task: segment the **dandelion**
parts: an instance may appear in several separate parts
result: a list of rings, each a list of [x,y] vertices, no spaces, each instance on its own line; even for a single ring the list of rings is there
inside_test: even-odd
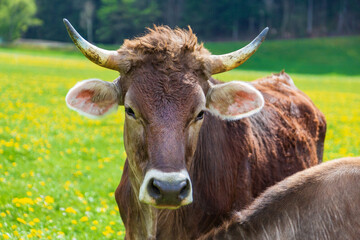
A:
[[[71,220],[71,223],[75,225],[77,224],[77,221],[75,220]]]
[[[48,204],[50,204],[54,203],[54,198],[50,196],[46,196],[45,198],[45,202]]]
[[[80,219],[81,222],[85,222],[88,221],[88,217],[86,216],[85,216],[81,218]]]
[[[24,224],[28,224],[27,223],[24,219],[20,218],[17,218],[17,221]]]
[[[5,239],[9,239],[10,237],[6,234],[2,234],[3,238]]]
[[[95,219],[92,223],[95,225],[97,225],[99,222],[96,220]]]
[[[35,218],[34,217],[33,222],[38,223],[40,222],[39,218]]]
[[[76,210],[71,207],[67,207],[65,210],[65,212],[69,213],[76,214]]]
[[[97,229],[96,226],[91,226],[90,229],[94,231],[95,230]]]
[[[6,217],[6,213],[2,212],[0,214],[1,217]]]

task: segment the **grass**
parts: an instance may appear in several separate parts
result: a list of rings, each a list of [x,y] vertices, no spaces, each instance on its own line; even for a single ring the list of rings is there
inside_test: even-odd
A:
[[[114,197],[114,191],[120,180],[126,155],[123,145],[123,126],[124,116],[122,106],[117,113],[102,120],[89,120],[68,109],[65,104],[64,98],[68,90],[79,80],[90,78],[99,78],[110,81],[117,77],[118,73],[100,68],[78,54],[65,51],[11,49],[0,49],[0,230],[0,239],[29,239],[33,238],[50,239],[123,239],[125,230],[119,216]],[[319,75],[291,74],[297,86],[308,94],[325,115],[328,123],[328,130],[326,139],[324,159],[327,160],[339,157],[360,155],[360,107],[360,76],[354,75],[359,69],[356,64],[346,60],[349,64],[347,72],[352,76],[325,74]],[[248,81],[270,74],[270,71],[244,71],[234,70],[215,77],[226,81],[237,79]],[[279,68],[283,60],[275,58],[270,64]],[[251,69],[253,62],[243,67]],[[293,56],[292,60],[297,62],[297,57]]]

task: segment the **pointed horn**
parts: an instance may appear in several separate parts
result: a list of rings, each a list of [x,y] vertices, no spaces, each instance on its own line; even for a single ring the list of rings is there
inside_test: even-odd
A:
[[[83,38],[81,36],[74,28],[67,19],[64,18],[63,21],[67,29],[69,35],[79,50],[90,60],[96,64],[101,66],[107,68],[114,70],[121,71],[119,63],[121,59],[120,54],[116,51],[110,51],[99,48],[90,43]]]
[[[211,63],[212,74],[215,74],[223,72],[228,71],[237,67],[244,63],[248,58],[254,54],[264,40],[268,32],[269,28],[267,26],[253,41],[246,46],[236,51],[227,54],[221,55],[211,55],[210,59]]]

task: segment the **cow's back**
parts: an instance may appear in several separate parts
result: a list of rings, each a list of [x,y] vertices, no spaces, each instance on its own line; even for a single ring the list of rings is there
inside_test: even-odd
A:
[[[194,233],[205,232],[229,217],[232,211],[242,209],[268,187],[296,172],[317,164],[322,161],[323,148],[326,129],[326,122],[324,116],[304,93],[297,89],[288,75],[285,72],[252,82],[253,86],[262,92],[265,100],[265,106],[261,111],[251,117],[236,121],[224,121],[209,114],[205,117],[199,136],[198,144],[191,170],[194,192],[194,202],[191,206],[187,207],[188,231]]]

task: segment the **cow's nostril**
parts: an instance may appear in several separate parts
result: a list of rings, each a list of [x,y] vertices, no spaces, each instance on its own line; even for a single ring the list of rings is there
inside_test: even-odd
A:
[[[161,188],[158,181],[154,179],[151,179],[149,182],[148,189],[149,195],[152,197],[156,200],[160,198],[161,198],[162,193],[161,192]]]
[[[185,199],[189,194],[190,188],[190,184],[189,180],[188,180],[181,182],[181,185],[182,187],[180,191],[179,198],[181,200]]]

